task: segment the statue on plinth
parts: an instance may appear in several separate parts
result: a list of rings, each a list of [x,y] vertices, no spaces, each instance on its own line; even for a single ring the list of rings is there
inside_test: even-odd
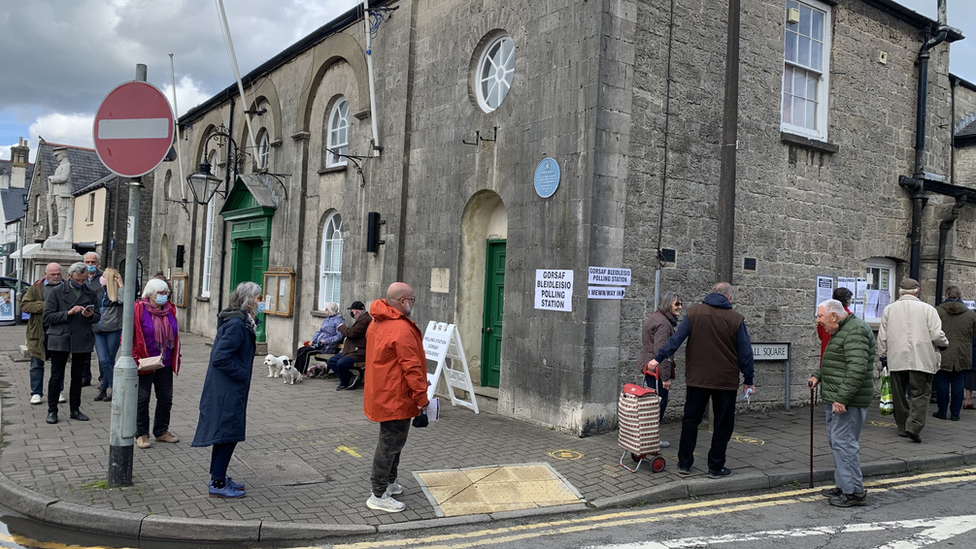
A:
[[[67,150],[63,147],[53,148],[53,154],[59,163],[53,175],[48,177],[49,189],[49,197],[53,208],[57,216],[57,233],[45,240],[45,248],[49,243],[57,247],[71,247],[73,240],[73,208],[74,202],[70,188],[71,165],[67,157]],[[50,226],[55,224],[51,221]]]

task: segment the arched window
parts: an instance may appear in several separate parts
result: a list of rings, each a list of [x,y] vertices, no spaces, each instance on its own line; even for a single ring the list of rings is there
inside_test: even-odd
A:
[[[482,53],[478,64],[476,84],[477,97],[479,105],[484,112],[491,112],[498,108],[507,95],[511,88],[514,77],[516,54],[514,42],[510,36],[506,34],[498,37],[487,46]]]
[[[215,224],[216,202],[216,195],[215,193],[207,205],[207,212],[205,232],[205,240],[203,260],[203,275],[201,283],[201,297],[209,297],[211,289],[213,246]],[[218,170],[218,157],[216,151],[210,156],[211,173],[216,177]]]
[[[318,310],[324,310],[326,303],[333,302],[340,303],[340,293],[342,262],[342,248],[343,240],[341,231],[342,227],[342,220],[340,214],[334,212],[326,221],[323,228],[321,250],[320,275],[318,301]]]
[[[270,149],[271,151],[269,135],[266,130],[262,129],[259,134],[257,155],[255,164],[258,171],[266,171],[269,169]]]
[[[328,126],[327,156],[326,167],[346,166],[347,162],[346,159],[338,154],[348,155],[349,133],[349,122],[348,103],[345,98],[340,98],[335,104],[330,114]]]

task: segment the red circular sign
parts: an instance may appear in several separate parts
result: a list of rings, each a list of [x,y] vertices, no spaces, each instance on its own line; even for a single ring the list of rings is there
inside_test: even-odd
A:
[[[96,151],[100,159],[107,168],[118,175],[128,177],[137,177],[153,171],[164,159],[173,143],[174,121],[172,110],[168,101],[161,91],[151,84],[139,80],[121,84],[112,90],[101,103],[96,113],[93,128],[93,139]]]

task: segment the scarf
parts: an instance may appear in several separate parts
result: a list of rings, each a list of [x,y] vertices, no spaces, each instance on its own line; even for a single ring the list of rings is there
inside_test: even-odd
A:
[[[169,302],[165,307],[161,309],[151,302],[147,298],[143,298],[144,310],[150,313],[154,329],[154,338],[158,347],[161,352],[165,349],[172,349],[174,346],[174,336],[169,318],[170,314],[169,307]]]

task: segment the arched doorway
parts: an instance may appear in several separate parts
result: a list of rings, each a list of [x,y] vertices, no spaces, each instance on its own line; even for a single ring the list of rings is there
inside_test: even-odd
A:
[[[504,300],[505,253],[507,235],[507,211],[499,195],[492,191],[480,191],[471,197],[465,207],[461,220],[456,310],[455,317],[466,353],[473,381],[484,386],[499,387],[502,347]]]

